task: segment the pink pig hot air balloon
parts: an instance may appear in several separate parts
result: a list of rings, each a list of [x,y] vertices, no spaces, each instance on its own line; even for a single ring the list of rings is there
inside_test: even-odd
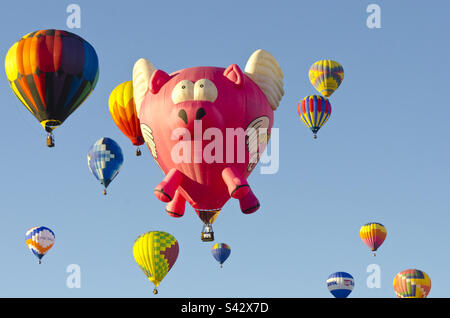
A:
[[[242,213],[249,214],[254,212],[261,206],[246,180],[256,165],[268,142],[273,124],[273,115],[284,93],[283,86],[283,74],[277,62],[271,54],[263,50],[257,50],[250,57],[243,72],[235,63],[226,68],[216,67],[195,67],[183,69],[170,74],[154,68],[148,60],[142,58],[136,62],[133,71],[133,84],[136,109],[145,141],[153,157],[166,176],[154,189],[155,197],[166,203],[166,212],[173,217],[180,217],[184,215],[186,201],[193,207],[205,225],[202,234],[202,241],[210,241],[214,239],[211,225],[224,205],[231,197],[239,200]]]

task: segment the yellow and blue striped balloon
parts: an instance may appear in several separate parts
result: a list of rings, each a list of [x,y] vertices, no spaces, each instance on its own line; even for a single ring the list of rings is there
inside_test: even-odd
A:
[[[331,114],[331,105],[329,100],[319,95],[312,95],[310,96],[306,96],[298,105],[298,112],[302,120],[308,128],[310,128],[313,133],[313,137],[317,139],[317,133],[322,126],[327,122]]]
[[[212,250],[212,254],[215,259],[220,263],[220,267],[222,268],[222,265],[227,259],[230,255],[231,251],[230,246],[224,243],[217,243],[213,246]]]
[[[320,93],[325,97],[329,97],[335,92],[342,82],[344,77],[344,72],[343,68],[341,64],[335,61],[331,60],[321,60],[314,63],[311,67],[309,71],[309,78],[311,83],[316,89]]]

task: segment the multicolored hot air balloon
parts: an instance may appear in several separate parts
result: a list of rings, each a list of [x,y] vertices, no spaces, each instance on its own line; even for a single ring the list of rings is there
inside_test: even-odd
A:
[[[222,264],[226,261],[229,256],[231,252],[230,246],[224,243],[217,243],[213,246],[212,250],[212,254],[215,259],[220,263],[220,267],[222,268]]]
[[[113,179],[116,177],[120,170],[124,160],[121,148],[115,141],[107,137],[103,137],[94,143],[89,150],[87,156],[89,169],[92,173],[100,182],[104,187],[103,195],[104,193],[106,196],[106,189]]]
[[[426,298],[430,291],[431,287],[431,281],[428,275],[424,272],[420,270],[414,269],[408,269],[403,271],[402,271],[396,275],[393,281],[393,287],[396,294],[399,298]]]
[[[136,112],[133,94],[133,86],[132,81],[127,81],[117,86],[111,93],[109,99],[109,111],[115,123],[122,132],[124,134],[129,138],[133,145],[138,146],[136,153],[137,157],[142,154],[139,148],[144,142],[140,127],[140,122],[136,114]]]
[[[23,37],[10,48],[5,58],[5,67],[7,78],[14,93],[23,104],[41,124],[48,134],[47,141],[47,146],[54,147],[52,131],[63,123],[67,117],[75,111],[91,93],[96,85],[99,74],[98,57],[93,47],[79,36],[66,31],[50,29],[36,31],[28,34]]]
[[[383,225],[379,223],[372,222],[366,224],[361,227],[360,232],[360,236],[363,242],[370,248],[373,253],[373,256],[375,256],[375,252],[381,245],[384,241],[386,237],[387,233],[386,229]]]
[[[283,95],[283,74],[278,63],[271,54],[263,50],[257,50],[250,57],[243,72],[235,63],[225,68],[219,67],[193,67],[180,70],[170,74],[156,69],[147,59],[141,59],[136,62],[133,71],[134,98],[143,136],[153,157],[166,176],[154,189],[154,193],[159,200],[167,203],[166,212],[173,217],[180,217],[184,215],[186,201],[192,206],[204,223],[203,241],[210,241],[212,237],[212,222],[205,223],[216,218],[227,201],[231,198],[239,200],[241,211],[247,215],[259,209],[260,203],[252,191],[247,179],[257,164],[269,140],[273,123],[273,117]]]
[[[46,227],[41,226],[39,227],[34,227],[29,229],[26,233],[26,243],[28,247],[34,254],[38,259],[38,264],[41,264],[41,259],[49,250],[54,244],[55,240],[55,236],[52,230]]]
[[[334,92],[340,85],[343,80],[344,76],[344,71],[342,65],[337,62],[330,60],[320,60],[312,65],[309,71],[309,78],[311,83],[321,94],[327,98],[331,96]]]
[[[148,279],[155,285],[154,294],[158,294],[157,287],[170,270],[174,264],[178,256],[179,250],[179,246],[177,240],[171,234],[160,231],[151,231],[139,236],[136,240],[133,247],[133,253],[135,260]]]
[[[338,272],[331,274],[328,278],[326,282],[328,289],[334,297],[339,298],[346,298],[352,291],[354,287],[354,278],[349,273],[343,272]]]
[[[313,133],[314,140],[317,138],[317,133],[322,126],[326,123],[329,118],[331,114],[331,105],[328,99],[318,95],[312,95],[304,98],[298,105],[298,112],[302,120],[308,128],[310,128]]]

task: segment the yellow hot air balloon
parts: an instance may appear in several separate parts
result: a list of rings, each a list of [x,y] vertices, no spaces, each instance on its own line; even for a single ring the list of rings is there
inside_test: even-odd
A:
[[[129,138],[133,145],[140,146],[145,142],[140,127],[140,122],[136,113],[133,92],[133,85],[131,80],[118,85],[111,93],[109,99],[109,111],[115,123],[122,132],[125,135]],[[139,146],[135,154],[139,156],[141,154]]]
[[[157,288],[160,283],[173,266],[178,256],[179,250],[178,242],[175,237],[168,233],[160,231],[151,231],[139,236],[136,240],[133,247],[133,255],[137,263],[150,281],[155,285],[154,294],[158,293]]]
[[[387,234],[386,228],[381,223],[371,222],[364,225],[360,228],[360,236],[363,242],[370,248],[373,253],[373,256],[375,256],[375,253],[380,246],[381,246],[385,239]]]
[[[311,83],[323,96],[327,97],[331,96],[334,92],[340,85],[343,80],[344,76],[344,72],[343,68],[341,64],[335,61],[331,60],[321,60],[314,63],[311,67],[309,71],[309,78]]]
[[[396,294],[399,298],[426,298],[430,291],[431,287],[431,281],[428,275],[424,272],[420,270],[414,269],[407,269],[397,274],[394,279],[393,283],[393,287]]]

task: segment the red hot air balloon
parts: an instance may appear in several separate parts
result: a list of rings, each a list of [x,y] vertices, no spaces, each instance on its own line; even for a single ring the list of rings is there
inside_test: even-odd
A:
[[[235,63],[226,68],[216,67],[195,67],[185,69],[169,74],[161,70],[156,70],[150,62],[144,59],[137,60],[133,70],[133,84],[136,109],[140,120],[142,133],[154,159],[166,175],[163,181],[155,188],[154,192],[158,199],[167,203],[166,210],[168,214],[174,217],[184,216],[186,201],[192,206],[205,224],[202,241],[214,240],[211,225],[226,202],[232,197],[239,200],[242,212],[246,214],[255,212],[261,206],[246,180],[252,172],[267,144],[273,123],[273,112],[278,106],[283,94],[283,74],[277,62],[269,52],[258,50],[250,58],[243,72]]]

